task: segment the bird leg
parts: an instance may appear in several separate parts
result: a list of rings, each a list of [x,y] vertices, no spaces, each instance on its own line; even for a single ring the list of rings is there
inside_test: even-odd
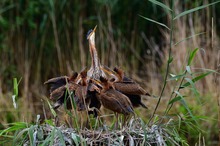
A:
[[[124,115],[123,120],[122,128],[123,127],[127,126],[126,125],[127,120],[129,119],[129,115]]]
[[[115,112],[115,114],[116,120],[114,129],[118,129],[118,113]]]

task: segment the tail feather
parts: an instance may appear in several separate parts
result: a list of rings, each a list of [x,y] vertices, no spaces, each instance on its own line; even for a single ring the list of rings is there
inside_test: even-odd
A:
[[[144,105],[141,101],[140,104],[143,108],[148,109],[148,108],[145,104]]]
[[[147,92],[145,95],[147,96],[151,96],[152,95]]]
[[[44,84],[48,84],[59,83],[64,83],[62,82],[66,83],[66,80],[70,77],[65,76],[62,76],[58,77],[52,78],[45,82],[44,83]]]

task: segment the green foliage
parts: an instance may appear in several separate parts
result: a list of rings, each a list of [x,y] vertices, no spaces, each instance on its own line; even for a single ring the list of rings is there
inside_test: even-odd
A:
[[[184,73],[177,75],[172,75],[171,73],[172,77],[168,80],[176,80],[178,83],[178,79],[181,79],[177,89],[173,88],[173,92],[171,94],[170,99],[167,105],[167,108],[164,115],[167,116],[169,112],[175,103],[180,102],[190,116],[190,117],[186,119],[189,119],[193,121],[191,125],[198,129],[200,128],[195,125],[199,125],[198,119],[194,116],[192,109],[190,109],[190,105],[186,102],[185,97],[187,96],[183,96],[180,92],[179,93],[180,89],[188,87],[190,85],[192,86],[192,90],[195,94],[195,95],[199,96],[199,93],[195,86],[195,82],[202,79],[211,73],[215,72],[213,71],[207,72],[200,75],[191,79],[187,77],[187,72],[191,77],[193,73],[190,68],[195,57],[196,53],[199,49],[197,48],[190,52],[188,59],[188,61],[185,72]],[[171,12],[171,18],[170,22],[171,26],[170,28],[164,24],[143,16],[142,17],[147,20],[153,22],[166,28],[170,31],[170,43],[169,54],[168,58],[166,71],[165,76],[164,83],[159,99],[152,115],[149,121],[149,123],[150,123],[154,116],[160,104],[161,99],[167,85],[167,80],[170,68],[170,64],[173,60],[173,57],[171,56],[172,52],[172,47],[178,44],[183,41],[180,41],[173,45],[172,43],[173,39],[173,34],[175,30],[173,26],[175,22],[174,21],[179,18],[186,15],[194,12],[212,5],[217,3],[220,1],[209,4],[201,6],[188,10],[185,11],[175,16],[173,9],[174,2],[172,0],[170,6],[171,4],[172,9],[170,11],[170,8],[164,4],[155,0],[151,0],[149,1]],[[193,36],[186,38],[182,40],[186,40],[193,37]],[[183,84],[184,80],[188,81],[187,82]],[[202,34],[204,33],[200,33],[198,34]],[[194,131],[196,130],[191,130]]]
[[[211,71],[204,73],[196,77],[191,80],[187,80],[189,81],[187,82],[180,87],[180,88],[184,88],[190,85],[194,85],[194,82],[198,81],[202,79],[208,75],[214,72],[215,71]]]
[[[174,4],[167,5],[157,0],[148,0],[154,5],[149,5],[148,1],[103,1],[99,0],[93,1],[81,1],[51,0],[47,1],[43,0],[35,1],[36,0],[22,1],[10,0],[12,1],[0,1],[1,6],[0,13],[0,56],[2,59],[0,63],[0,80],[1,90],[5,93],[13,89],[14,100],[14,104],[20,103],[28,105],[26,108],[9,111],[4,112],[6,120],[0,123],[4,129],[0,131],[0,136],[6,138],[13,139],[14,144],[23,144],[29,139],[29,145],[34,145],[36,138],[40,140],[44,140],[40,145],[53,145],[53,139],[57,136],[63,146],[65,138],[61,130],[55,127],[54,119],[58,116],[47,99],[49,110],[53,118],[45,120],[46,125],[32,124],[20,122],[13,123],[9,125],[4,125],[5,122],[12,122],[16,119],[24,120],[22,111],[26,111],[30,114],[37,114],[39,107],[32,108],[40,103],[39,94],[45,94],[41,83],[50,77],[67,74],[69,69],[77,71],[81,65],[85,66],[89,66],[88,53],[85,35],[87,30],[98,24],[97,42],[102,63],[111,67],[115,65],[121,66],[129,70],[129,74],[140,74],[144,70],[143,80],[144,82],[147,70],[152,74],[157,73],[162,70],[166,48],[164,46],[166,37],[161,37],[161,33],[170,32],[170,45],[166,73],[162,90],[152,118],[151,124],[161,124],[164,129],[168,134],[166,136],[168,144],[187,145],[189,139],[194,144],[199,134],[204,134],[202,124],[203,117],[197,115],[203,114],[204,109],[197,111],[203,102],[205,96],[198,90],[197,85],[209,75],[219,72],[203,68],[196,72],[194,68],[194,64],[200,49],[193,49],[186,58],[187,62],[183,66],[183,71],[177,68],[180,73],[170,73],[170,65],[177,64],[176,56],[173,53],[180,43],[191,43],[190,40],[200,37],[206,39],[199,42],[209,44],[210,32],[202,32],[209,29],[202,23],[203,31],[198,33],[193,33],[182,39],[174,38],[173,35],[178,29],[174,24],[178,22],[179,18],[190,22],[191,18],[187,18],[192,15],[194,25],[198,25],[197,21],[201,23],[204,19],[209,19],[200,10],[216,5],[216,15],[218,16],[219,1],[208,4],[203,1],[177,1],[181,9],[177,8],[175,9]],[[75,112],[66,111],[69,116],[74,120],[73,126],[80,132],[80,125],[74,101],[71,101]],[[71,137],[76,145],[85,144],[85,139],[76,133],[72,133]],[[143,121],[141,124],[144,140],[143,145],[147,143],[147,126]],[[52,129],[45,139],[42,136],[44,126],[48,126]],[[90,126],[96,130],[100,126],[98,120],[93,118]],[[169,96],[164,92],[171,92],[169,100],[166,104],[160,102],[162,98]],[[162,113],[156,108],[160,106],[164,110],[164,116],[155,113]],[[166,28],[166,30],[158,29],[152,24],[156,24]],[[23,76],[21,85],[16,78],[12,81],[10,79]],[[193,28],[189,28],[190,24],[187,23],[187,31],[193,32]],[[117,136],[117,142],[123,140],[123,136]],[[151,63],[155,69],[144,67]],[[176,15],[175,10],[182,10],[183,6],[183,11]],[[199,21],[198,12],[200,12],[202,21]],[[216,109],[211,109],[210,113],[216,113]],[[149,42],[156,44],[150,48]],[[197,102],[193,98],[194,94],[198,98]],[[134,141],[131,132],[129,139]],[[213,100],[211,92],[208,99]],[[208,130],[219,129],[214,126]],[[208,135],[215,135],[219,131],[212,133]],[[18,96],[25,99],[19,101]],[[166,120],[170,124],[163,124]],[[191,137],[187,139],[187,132]],[[208,13],[209,17],[215,15]],[[8,98],[6,94],[2,99]],[[211,125],[217,125],[215,120],[215,121]],[[170,135],[175,139],[169,139]],[[207,87],[206,82],[202,85]],[[144,38],[145,34],[149,40]],[[143,19],[139,19],[138,14]],[[128,23],[128,19],[133,21]],[[187,95],[191,93],[193,91],[193,95]],[[168,121],[171,116],[172,121]],[[167,75],[171,75],[170,79]],[[61,51],[59,54],[59,47]]]

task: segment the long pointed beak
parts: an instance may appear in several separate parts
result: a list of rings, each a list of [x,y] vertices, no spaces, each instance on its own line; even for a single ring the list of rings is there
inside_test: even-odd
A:
[[[97,27],[97,25],[96,25],[93,30],[93,32],[95,32]]]
[[[97,26],[97,24],[87,38],[88,39],[90,39],[93,34],[94,36]]]

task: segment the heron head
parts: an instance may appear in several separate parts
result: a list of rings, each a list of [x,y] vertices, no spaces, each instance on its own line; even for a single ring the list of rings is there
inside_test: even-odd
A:
[[[93,30],[92,29],[88,31],[87,35],[87,39],[93,44],[95,44],[95,33],[97,26],[97,24]]]

